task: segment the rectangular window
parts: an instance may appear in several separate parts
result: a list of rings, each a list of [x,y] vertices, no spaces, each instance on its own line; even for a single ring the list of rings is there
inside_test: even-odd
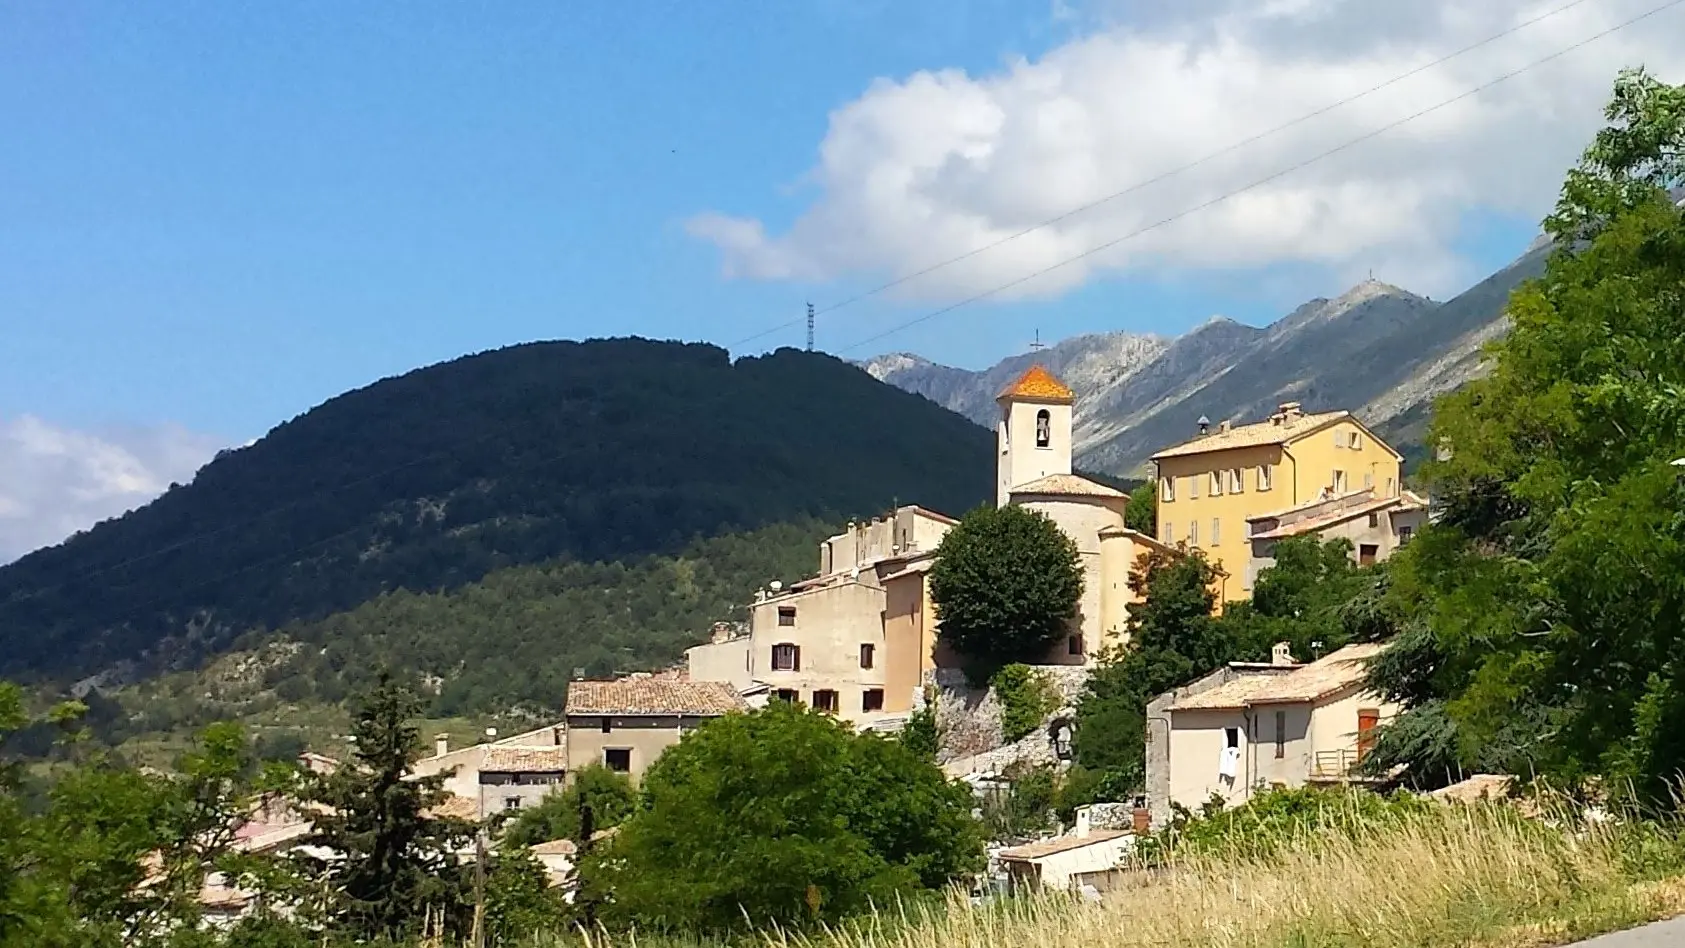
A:
[[[1083,636],[1079,634],[1068,636],[1067,643],[1068,654],[1072,656],[1080,656],[1084,654],[1084,643]]]
[[[1286,723],[1286,711],[1277,710],[1275,714],[1275,758],[1280,759],[1285,757]]]
[[[1168,520],[1160,524],[1160,541],[1167,543],[1171,543],[1174,539],[1174,533],[1172,525]]]
[[[1175,501],[1175,479],[1172,477],[1161,477],[1160,482],[1160,501],[1166,503]]]
[[[772,670],[777,671],[800,671],[800,651],[799,646],[788,643],[783,643],[772,646]]]
[[[612,718],[604,716],[600,722],[600,727],[601,733],[612,733]]]
[[[1225,743],[1227,748],[1238,748],[1240,745],[1240,733],[1238,728],[1233,727],[1225,728]]]
[[[1244,486],[1243,471],[1239,468],[1228,469],[1227,475],[1228,477],[1228,485],[1227,489],[1229,493],[1238,494],[1243,492]]]
[[[1370,513],[1368,516],[1368,526],[1372,529],[1379,527],[1379,513]]]
[[[1362,544],[1359,548],[1359,562],[1360,566],[1365,566],[1372,565],[1377,561],[1378,555],[1378,546],[1374,544]]]
[[[1188,495],[1189,499],[1197,499],[1200,495],[1199,489],[1200,479],[1198,475],[1188,477],[1189,485]]]
[[[1348,432],[1348,445],[1352,450],[1361,449],[1362,445],[1362,437],[1360,432],[1354,431]]]
[[[792,606],[784,606],[778,608],[778,625],[784,627],[793,627],[796,623],[796,608]]]
[[[1210,496],[1221,496],[1224,492],[1224,487],[1221,471],[1212,471],[1210,474]]]
[[[1212,521],[1210,544],[1215,547],[1221,545],[1220,532],[1220,519],[1214,517]]]
[[[1333,491],[1336,495],[1343,494],[1346,490],[1346,472],[1336,469],[1333,473]]]
[[[1273,477],[1273,465],[1266,464],[1260,466],[1257,471],[1257,490],[1262,491],[1267,491],[1271,489]]]
[[[1349,441],[1345,432],[1337,430],[1333,433],[1334,437],[1334,443],[1336,448],[1345,448],[1349,446]]]
[[[1386,492],[1388,497],[1397,496],[1397,492],[1395,486],[1395,482],[1393,478],[1389,477],[1386,481]]]
[[[799,699],[799,693],[793,689],[778,689],[773,694],[773,699],[786,703],[795,704]]]
[[[1413,528],[1409,526],[1401,526],[1397,531],[1400,546],[1406,543],[1411,539],[1413,532]]]
[[[505,797],[503,801],[505,811],[520,809],[522,801],[520,797]]]
[[[859,664],[862,669],[873,669],[875,660],[875,645],[871,643],[862,643],[859,648]]]
[[[873,688],[862,691],[862,712],[878,712],[883,710],[884,704],[884,691],[880,688]]]
[[[1198,546],[1198,540],[1197,521],[1193,521],[1189,523],[1188,540],[1189,546]]]
[[[834,690],[822,689],[813,691],[812,706],[816,709],[828,713],[836,713],[838,709],[838,693]]]
[[[604,752],[604,764],[609,770],[622,773],[630,772],[631,766],[631,750],[627,748],[606,748]]]

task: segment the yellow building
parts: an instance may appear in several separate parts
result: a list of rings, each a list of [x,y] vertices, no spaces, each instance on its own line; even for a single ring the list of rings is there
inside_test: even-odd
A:
[[[1297,402],[1288,402],[1263,422],[1234,426],[1227,421],[1189,441],[1160,451],[1152,457],[1157,469],[1159,496],[1157,527],[1159,541],[1203,550],[1212,563],[1242,579],[1228,588],[1229,598],[1249,598],[1256,573],[1248,521],[1279,517],[1300,507],[1366,491],[1373,498],[1397,498],[1401,493],[1402,456],[1346,411],[1305,414]]]

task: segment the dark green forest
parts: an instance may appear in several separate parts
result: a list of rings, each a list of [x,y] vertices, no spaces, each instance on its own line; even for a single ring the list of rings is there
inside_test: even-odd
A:
[[[918,396],[893,389],[834,357],[788,349],[734,362],[720,347],[632,339],[516,345],[417,370],[343,394],[277,427],[250,447],[224,452],[194,478],[144,507],[0,569],[0,676],[60,683],[118,667],[130,678],[194,665],[252,634],[291,625],[288,635],[324,642],[343,632],[394,656],[416,650],[416,666],[469,659],[460,643],[427,631],[416,612],[437,608],[423,593],[460,588],[502,568],[561,561],[540,574],[606,590],[617,570],[638,571],[645,565],[585,566],[680,552],[700,540],[818,516],[832,521],[886,510],[896,499],[958,514],[991,496],[991,434]],[[619,666],[612,653],[651,656],[635,642],[596,646],[537,664],[546,670]],[[473,624],[489,660],[521,655],[521,680],[536,674],[529,656],[495,638],[505,626]],[[575,640],[594,621],[587,612],[552,619],[554,641]],[[312,660],[350,662],[348,647]],[[366,609],[322,625],[320,620],[372,601]],[[518,685],[511,693],[538,701],[539,691]]]

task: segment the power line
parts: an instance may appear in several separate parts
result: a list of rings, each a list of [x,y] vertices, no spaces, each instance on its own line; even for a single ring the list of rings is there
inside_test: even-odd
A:
[[[1532,26],[1592,1],[1572,0],[1567,3],[1509,27],[1364,90],[1220,149],[1188,163],[1176,167],[979,247],[882,284],[833,304],[809,313],[809,322],[816,315],[825,315],[877,295],[883,292],[986,252],[1077,215],[1171,178],[1323,115]],[[762,331],[731,344],[728,348],[733,350],[769,335],[798,325],[800,321],[789,321]]]
[[[1477,94],[1667,10],[1679,6],[1684,0],[1670,0],[1641,14],[1466,91],[1378,128],[1222,195],[1008,282],[991,288],[864,338],[836,351],[847,352],[978,301],[985,299],[1106,250],[1288,175],[1431,113]]]

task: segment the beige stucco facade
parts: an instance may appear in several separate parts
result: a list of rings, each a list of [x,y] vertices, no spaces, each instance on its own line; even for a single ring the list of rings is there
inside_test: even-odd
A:
[[[1380,646],[1352,646],[1305,665],[1233,665],[1150,703],[1148,711],[1148,794],[1155,825],[1166,820],[1173,804],[1196,810],[1214,795],[1229,805],[1241,805],[1262,789],[1363,779],[1356,769],[1367,734],[1399,714],[1400,707],[1364,690],[1363,675],[1366,664]]]
[[[512,806],[526,806],[536,802],[561,779],[560,771],[528,771],[518,776],[486,767],[488,754],[496,758],[504,752],[528,750],[553,753],[566,743],[565,727],[561,724],[555,724],[504,738],[455,749],[449,749],[443,734],[435,738],[434,753],[415,762],[410,770],[413,776],[422,777],[449,772],[442,788],[455,796],[474,801],[482,817],[511,807],[510,800],[520,800]]]
[[[1386,560],[1402,545],[1421,532],[1428,522],[1428,503],[1408,490],[1390,498],[1372,490],[1360,490],[1339,496],[1311,502],[1294,509],[1249,520],[1251,555],[1245,576],[1246,588],[1251,589],[1260,571],[1275,565],[1274,548],[1283,539],[1313,533],[1325,542],[1343,539],[1349,543],[1351,559],[1360,565],[1368,565]]]
[[[626,774],[635,782],[641,778],[651,764],[668,748],[678,743],[685,734],[699,726],[709,718],[672,715],[649,716],[639,715],[569,715],[568,720],[567,758],[569,775],[589,766],[602,765]],[[622,767],[620,754],[625,754]]]
[[[1324,497],[1371,489],[1377,497],[1398,497],[1402,488],[1402,456],[1345,411],[1306,415],[1296,403],[1285,403],[1268,420],[1232,428],[1226,422],[1191,441],[1165,449],[1154,456],[1159,488],[1157,519],[1158,539],[1203,550],[1212,562],[1241,579],[1227,591],[1232,599],[1250,596],[1247,568],[1252,556],[1248,519],[1292,509]]]

